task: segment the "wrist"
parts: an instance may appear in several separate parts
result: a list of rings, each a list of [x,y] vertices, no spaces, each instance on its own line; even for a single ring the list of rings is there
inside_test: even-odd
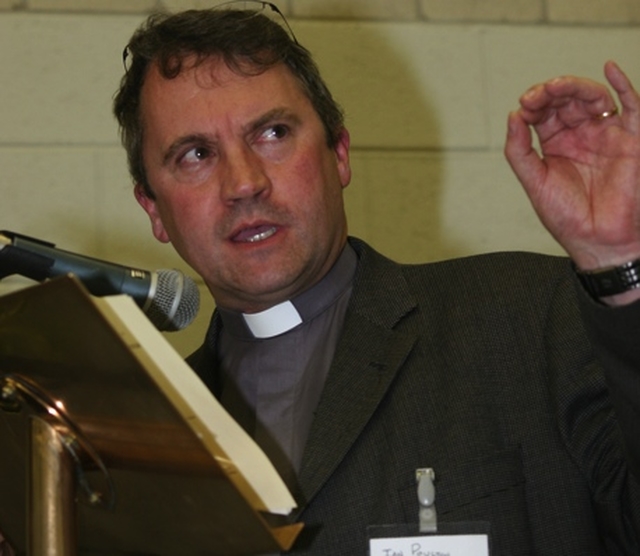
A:
[[[611,305],[623,304],[640,298],[640,258],[615,266],[610,266],[587,271],[581,270],[574,264],[574,268],[583,286],[594,298],[602,300]]]

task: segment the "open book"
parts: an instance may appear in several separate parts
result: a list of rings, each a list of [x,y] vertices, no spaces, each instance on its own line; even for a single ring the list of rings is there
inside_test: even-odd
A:
[[[296,506],[295,501],[270,461],[256,444],[225,410],[198,377],[151,323],[131,298],[125,294],[92,299],[108,319],[114,329],[126,343],[160,390],[166,395],[198,438],[207,446],[238,487],[255,508],[267,512],[286,515]]]
[[[196,375],[128,296],[92,297],[73,277],[64,277],[0,297],[0,375],[26,381],[43,392],[39,398],[53,400],[100,458],[115,488],[115,503],[109,511],[78,505],[79,554],[110,554],[118,552],[153,554],[257,554],[289,549],[301,528],[300,524],[272,526],[264,514],[287,514],[296,506],[293,498],[266,455],[228,414]],[[0,415],[0,525],[13,544],[21,549],[26,534],[24,500],[18,500],[15,485],[28,482],[15,475],[26,471],[26,447],[18,446],[24,427],[21,422],[37,409],[26,403],[30,410]],[[81,478],[86,483],[101,482],[99,466],[87,465]]]

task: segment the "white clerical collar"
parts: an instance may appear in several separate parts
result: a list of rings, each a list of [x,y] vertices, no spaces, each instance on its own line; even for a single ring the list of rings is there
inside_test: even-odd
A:
[[[243,312],[242,316],[246,324],[255,338],[270,338],[284,333],[294,328],[304,321],[298,311],[291,301],[285,301],[262,312],[249,314]]]
[[[243,313],[218,307],[217,311],[221,318],[226,333],[238,338],[262,340],[275,337],[288,332],[304,323],[313,319],[336,301],[344,290],[350,286],[355,273],[357,262],[357,255],[351,246],[347,244],[337,261],[324,278],[309,289],[292,299],[279,304],[259,313]]]

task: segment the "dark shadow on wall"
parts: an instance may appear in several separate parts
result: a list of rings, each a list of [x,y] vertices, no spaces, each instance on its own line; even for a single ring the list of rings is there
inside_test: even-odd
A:
[[[351,133],[352,182],[345,194],[351,234],[361,237],[389,257],[404,262],[418,262],[456,257],[469,252],[464,246],[445,235],[442,222],[442,202],[444,182],[444,165],[442,157],[441,120],[436,110],[434,94],[419,80],[406,57],[385,31],[388,23],[358,23],[358,14],[354,11],[348,19],[319,21],[290,18],[290,23],[300,42],[311,51],[335,97],[345,110],[347,126]],[[339,12],[344,14],[344,5]]]

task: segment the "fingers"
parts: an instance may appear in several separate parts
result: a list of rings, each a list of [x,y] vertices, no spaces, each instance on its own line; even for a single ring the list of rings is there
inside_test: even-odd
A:
[[[533,86],[520,97],[520,111],[527,124],[535,126],[555,118],[568,127],[573,127],[582,123],[585,119],[602,120],[602,115],[609,116],[617,110],[616,100],[607,86],[589,79],[572,76],[562,76]],[[634,134],[640,134],[640,97],[627,76],[614,61],[610,61],[605,64],[605,75],[608,82],[614,90],[621,106],[620,115],[626,128]],[[613,119],[608,118],[611,124]]]
[[[626,75],[615,62],[610,61],[605,64],[605,75],[609,86],[589,79],[572,76],[562,76],[533,86],[520,97],[519,113],[523,121],[534,128],[542,144],[564,131],[576,129],[586,124],[585,129],[604,130],[611,126],[617,126],[640,138],[640,96]],[[619,110],[616,103],[620,104]]]
[[[622,108],[621,114],[626,127],[631,132],[637,135],[640,131],[640,97],[627,76],[614,61],[610,61],[605,64],[605,76],[617,94]]]
[[[624,106],[628,106],[629,109],[637,108],[638,96],[634,88],[629,79],[616,63],[612,61],[608,61],[605,65],[604,70],[607,80],[617,93],[621,103]]]
[[[532,87],[520,98],[521,113],[529,125],[537,125],[555,117],[568,127],[578,125],[586,119],[593,119],[604,113],[615,110],[616,105],[607,87],[604,85],[592,80],[570,76],[562,76]],[[622,83],[621,78],[617,75],[618,80]]]
[[[590,104],[600,101],[609,93],[605,86],[595,81],[589,79],[572,76],[563,76],[555,78],[543,83],[535,85],[522,95],[520,102],[522,107],[533,110],[548,106],[555,107],[563,106],[570,99],[574,99]]]

